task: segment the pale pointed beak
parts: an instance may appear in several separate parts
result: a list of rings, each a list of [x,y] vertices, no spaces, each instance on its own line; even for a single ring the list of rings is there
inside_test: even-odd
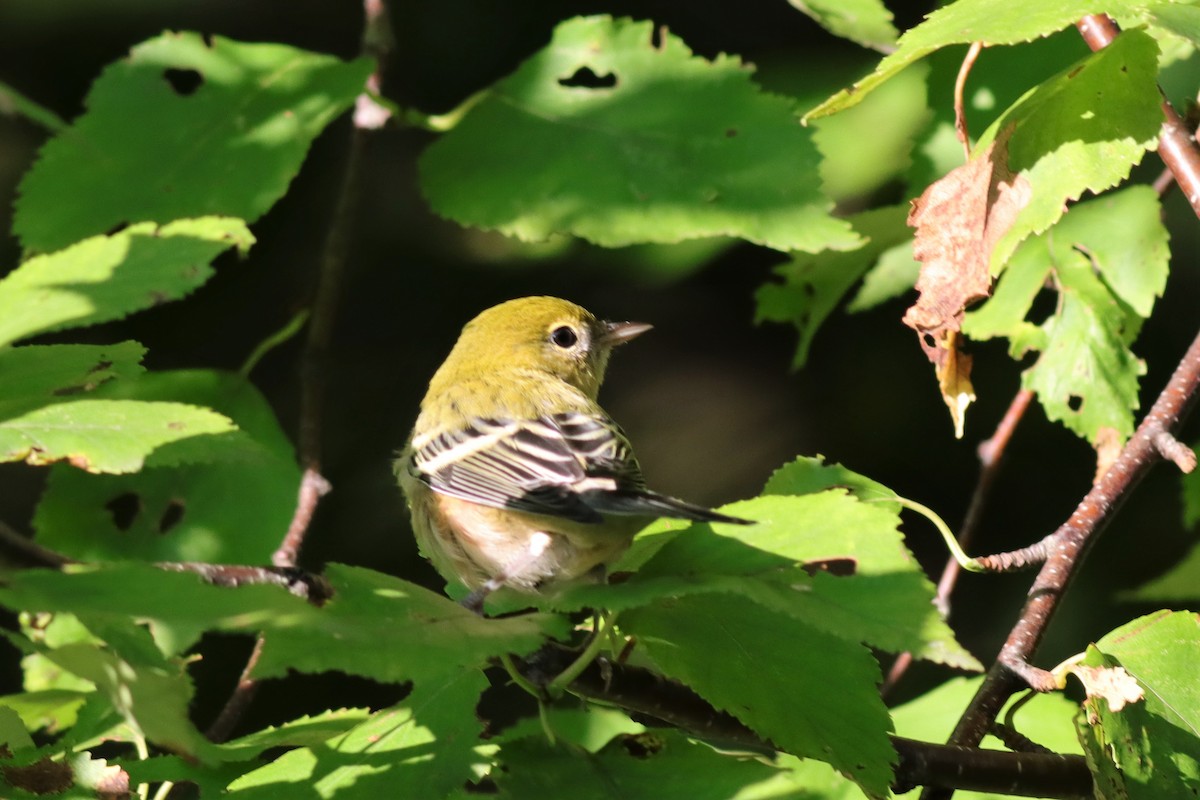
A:
[[[601,340],[605,345],[614,346],[625,343],[650,330],[653,326],[647,323],[624,321],[626,322],[602,322],[604,331],[601,336]]]

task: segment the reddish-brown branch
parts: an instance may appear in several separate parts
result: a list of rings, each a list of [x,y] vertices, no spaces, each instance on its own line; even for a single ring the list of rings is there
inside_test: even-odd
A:
[[[276,568],[294,568],[320,499],[332,488],[321,472],[321,436],[329,352],[340,302],[362,179],[364,154],[369,132],[382,126],[391,115],[370,96],[379,92],[382,72],[391,49],[392,37],[384,0],[363,0],[364,20],[362,47],[364,54],[374,57],[377,67],[368,78],[365,93],[357,99],[348,151],[336,202],[320,262],[302,361],[299,436],[298,449],[304,471],[292,520],[279,547],[271,557]],[[259,636],[237,685],[208,733],[218,741],[228,736],[256,693],[257,682],[251,675],[263,645],[263,637]]]
[[[1120,504],[1155,463],[1164,458],[1155,441],[1178,426],[1200,390],[1200,338],[1198,334],[1167,385],[1114,463],[1087,494],[1066,522],[1041,543],[1047,557],[1028,594],[1020,616],[975,697],[963,715],[949,742],[955,745],[976,746],[993,723],[1010,694],[1026,685],[1043,692],[1056,688],[1051,674],[1029,663],[1069,583],[1079,567],[1088,548],[1112,518]],[[926,798],[946,797],[941,791],[926,792]]]
[[[1166,458],[1185,468],[1194,463],[1194,456],[1185,455],[1173,435],[1200,390],[1200,334],[1190,346],[1167,385],[1116,460],[1099,479],[1063,525],[1036,546],[1046,559],[1028,594],[1019,619],[951,737],[952,744],[976,747],[1010,695],[1025,685],[1044,692],[1055,688],[1051,674],[1029,664],[1065,591],[1089,547],[1110,520],[1119,506],[1154,463]],[[1200,149],[1174,110],[1163,100],[1164,123],[1159,138],[1159,154],[1200,218]],[[1104,14],[1086,17],[1077,24],[1077,30],[1094,51],[1108,45],[1120,33],[1115,23]],[[934,788],[923,792],[922,800],[942,800],[953,793]],[[1015,553],[992,557],[998,561]],[[1031,547],[1018,553],[1031,554]]]

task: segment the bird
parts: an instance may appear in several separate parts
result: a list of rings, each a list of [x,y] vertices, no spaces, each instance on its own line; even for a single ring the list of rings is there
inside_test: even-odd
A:
[[[649,490],[628,438],[596,401],[612,350],[652,329],[647,323],[603,321],[576,303],[555,297],[537,296],[509,300],[486,310],[466,324],[447,358],[433,375],[408,442],[393,465],[407,503],[419,549],[445,578],[461,582],[469,591],[462,604],[480,612],[485,596],[503,587],[538,596],[584,580],[602,580],[606,568],[627,549],[636,533],[655,519],[665,517],[703,522],[744,525],[753,523]]]

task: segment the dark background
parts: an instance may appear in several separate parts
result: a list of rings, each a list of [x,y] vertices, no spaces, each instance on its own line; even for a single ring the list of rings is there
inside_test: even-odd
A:
[[[953,527],[961,520],[978,472],[973,448],[989,435],[1018,387],[1019,371],[999,345],[974,346],[978,403],[969,411],[966,439],[957,442],[928,365],[912,332],[900,324],[904,301],[852,317],[836,311],[816,338],[807,367],[790,371],[796,336],[786,325],[754,326],[753,293],[783,256],[748,244],[725,249],[701,269],[675,277],[635,266],[644,253],[604,251],[577,242],[531,248],[438,219],[426,209],[416,185],[416,159],[433,135],[416,130],[390,129],[373,136],[334,348],[323,429],[324,473],[336,488],[321,504],[301,561],[313,569],[330,560],[365,565],[441,588],[437,577],[416,553],[389,461],[407,435],[426,382],[468,318],[498,301],[529,294],[556,294],[575,300],[604,317],[652,321],[656,330],[617,355],[601,400],[631,435],[652,487],[699,502],[717,504],[755,495],[772,470],[799,454],[823,454],[937,510]],[[605,13],[646,18],[665,25],[700,55],[733,52],[767,70],[821,65],[814,82],[866,72],[879,56],[831,38],[782,0],[745,2],[499,2],[495,0],[443,0],[392,5],[397,48],[385,77],[384,93],[403,106],[442,113],[508,72],[548,40],[554,24],[574,14]],[[190,29],[250,41],[275,41],[349,57],[357,54],[362,15],[357,3],[128,0],[5,0],[0,5],[0,79],[70,120],[80,112],[90,83],[104,66],[163,29]],[[144,312],[122,323],[71,333],[71,341],[135,338],[149,346],[148,367],[237,367],[256,344],[306,304],[332,208],[350,127],[343,119],[321,136],[288,195],[253,229],[259,241],[245,262],[222,258],[217,277],[186,301]],[[1038,664],[1049,667],[1148,607],[1117,603],[1112,596],[1165,570],[1192,542],[1179,523],[1178,477],[1159,467],[1136,493],[1098,546],[1051,630]],[[1087,446],[1033,406],[1016,434],[973,553],[992,552],[1026,545],[1059,525],[1089,486],[1095,460]],[[1168,291],[1135,349],[1148,361],[1142,404],[1152,401],[1195,331],[1197,225],[1176,193],[1168,201],[1176,262]],[[987,664],[1018,612],[1030,576],[966,576],[956,595],[953,622],[963,643]],[[0,116],[0,230],[7,231],[17,184],[46,134],[26,120]],[[289,432],[297,430],[299,344],[298,339],[272,352],[253,374]],[[20,465],[1,465],[0,519],[24,531],[40,490],[42,471]],[[199,708],[227,692],[245,643],[215,649],[200,668]],[[328,677],[302,692],[315,708],[381,700],[369,685]],[[931,573],[940,570],[945,550],[928,524],[914,518],[906,524],[910,545]],[[270,718],[273,702],[295,701],[296,691],[268,688],[247,725]],[[919,666],[896,697],[909,696],[945,671]],[[19,245],[8,235],[0,237],[0,274],[19,263]],[[914,25],[929,8],[911,3],[896,9],[900,29]],[[1139,174],[1152,178],[1159,163],[1151,156]],[[15,665],[2,673],[14,691]]]

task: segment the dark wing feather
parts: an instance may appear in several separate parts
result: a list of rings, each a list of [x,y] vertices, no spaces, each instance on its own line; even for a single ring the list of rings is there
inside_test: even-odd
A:
[[[568,412],[525,421],[478,419],[466,428],[443,433],[420,446],[414,453],[413,465],[418,475],[437,492],[489,506],[563,517],[586,523],[600,523],[604,517],[587,499],[590,494],[617,491],[641,492],[645,484],[629,443],[616,424],[604,417]]]

